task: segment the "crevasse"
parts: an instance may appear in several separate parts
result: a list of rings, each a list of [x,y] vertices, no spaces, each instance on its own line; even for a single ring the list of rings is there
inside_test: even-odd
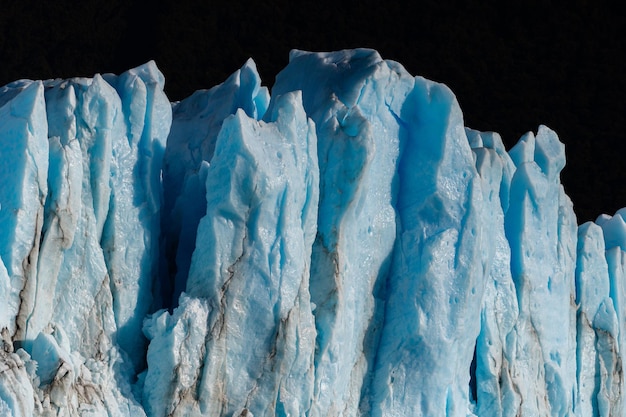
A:
[[[19,80],[0,89],[0,331],[0,416],[526,416],[618,416],[626,413],[623,365],[626,348],[626,209],[580,226],[558,177],[565,164],[565,149],[555,132],[544,126],[526,134],[508,153],[498,133],[467,129],[456,96],[444,85],[410,75],[399,63],[383,60],[375,50],[359,49],[325,53],[294,51],[270,92],[262,84],[252,59],[219,86],[197,92],[181,102],[170,103],[164,92],[165,79],[153,61],[123,74],[48,81]]]

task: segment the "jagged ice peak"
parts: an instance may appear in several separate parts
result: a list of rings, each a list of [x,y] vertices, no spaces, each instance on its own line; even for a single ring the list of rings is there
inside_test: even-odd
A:
[[[119,75],[39,81],[20,80],[0,88],[0,330],[0,415],[5,416],[475,416],[618,416],[626,413],[623,365],[626,354],[626,210],[579,226],[559,176],[565,164],[565,148],[553,130],[541,125],[507,151],[498,133],[467,129],[456,96],[444,85],[411,75],[398,63],[382,59],[375,50],[359,49],[324,53],[293,51],[269,94],[251,59],[221,84],[171,104],[164,92],[165,79],[153,61]]]

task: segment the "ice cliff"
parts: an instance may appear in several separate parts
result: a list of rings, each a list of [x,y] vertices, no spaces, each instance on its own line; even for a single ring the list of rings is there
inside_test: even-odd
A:
[[[164,77],[152,62],[122,74],[47,81],[19,80],[0,89],[0,416],[345,416],[580,416],[626,416],[623,363],[626,358],[626,209],[580,226],[558,176],[565,164],[565,149],[555,132],[544,126],[526,134],[507,153],[499,134],[466,129],[458,102],[447,86],[408,74],[400,64],[382,59],[376,51],[361,49],[327,53],[291,52],[289,64],[278,76],[269,96],[251,59],[222,84],[171,104],[164,93]]]

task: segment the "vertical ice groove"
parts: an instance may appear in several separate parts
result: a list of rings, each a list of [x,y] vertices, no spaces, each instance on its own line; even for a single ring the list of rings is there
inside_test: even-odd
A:
[[[57,240],[50,240],[49,254],[63,252],[60,268],[53,263],[49,265],[47,281],[55,279],[51,274],[57,275],[53,296],[54,310],[49,313],[48,320],[58,325],[67,332],[71,347],[87,357],[94,357],[110,349],[110,338],[115,330],[110,301],[109,279],[100,243],[103,227],[109,211],[111,162],[113,138],[116,134],[115,117],[121,107],[119,98],[114,89],[97,75],[92,79],[77,79],[49,82],[47,110],[54,114],[68,114],[67,124],[76,126],[76,137],[66,136],[67,143],[61,143],[62,149],[55,149],[55,158],[66,158],[66,161],[54,162],[68,165],[54,169],[66,170],[67,175],[60,186],[72,194],[68,203],[75,204],[75,198],[80,195],[80,205],[67,208],[72,212],[70,224],[75,230],[73,241],[66,250]],[[49,208],[57,215],[63,211],[61,206],[53,205]],[[54,130],[58,131],[63,128],[55,121]],[[51,225],[55,217],[50,215]],[[89,280],[81,279],[89,275]]]
[[[577,305],[575,299],[576,295],[575,274],[577,262],[577,236],[578,228],[577,219],[573,209],[573,203],[566,194],[563,186],[559,184],[558,233],[557,258],[558,265],[557,276],[562,282],[563,297],[561,307],[562,314],[561,318],[569,327],[567,334],[566,346],[561,348],[565,353],[564,358],[556,372],[561,380],[563,394],[556,394],[556,401],[569,402],[573,405],[561,405],[560,410],[560,415],[566,415],[575,407],[577,383],[576,376],[577,341],[576,324],[576,311]],[[564,145],[559,141],[555,132],[544,126],[540,126],[538,133],[538,140],[543,138],[542,129],[550,138],[550,146],[561,150],[550,155],[550,160],[554,159],[556,163],[550,168],[551,172],[547,175],[558,178],[558,174],[565,164],[565,158]]]
[[[38,274],[36,282],[35,302],[28,316],[25,338],[27,347],[48,324],[50,319],[50,311],[54,311],[53,300],[49,295],[54,294],[58,275],[63,259],[63,252],[72,245],[80,211],[82,174],[82,156],[76,134],[74,111],[76,106],[76,96],[72,86],[58,84],[46,88],[45,96],[48,119],[49,164],[48,183],[48,195],[45,206],[43,230],[38,265]]]
[[[615,370],[612,375],[614,379],[615,391],[618,395],[614,404],[607,401],[611,408],[617,410],[617,414],[622,414],[626,412],[626,405],[624,385],[624,377],[623,364],[626,363],[626,353],[624,347],[626,343],[626,275],[625,271],[626,261],[625,253],[618,245],[610,248],[607,247],[605,254],[609,271],[610,289],[610,296],[613,302],[615,313],[617,317],[617,330],[618,334],[617,343],[619,351],[619,355],[615,360]]]
[[[125,384],[122,380],[113,382],[113,368],[118,368],[116,350],[109,340],[116,329],[107,308],[110,304],[107,275],[102,262],[102,252],[98,241],[99,233],[95,211],[99,210],[101,221],[107,217],[108,210],[101,201],[94,205],[94,194],[98,194],[108,207],[108,187],[109,172],[106,161],[110,158],[110,120],[116,109],[106,108],[107,104],[115,107],[115,92],[96,76],[96,80],[82,79],[13,83],[13,89],[5,87],[1,89],[11,97],[0,111],[8,109],[22,122],[17,123],[6,117],[0,117],[0,126],[8,121],[13,124],[14,149],[2,148],[3,168],[9,160],[17,164],[11,174],[22,176],[24,185],[30,182],[29,189],[14,193],[14,198],[25,196],[34,201],[18,201],[20,206],[15,213],[37,210],[36,218],[30,221],[38,231],[31,238],[32,249],[22,264],[30,270],[20,295],[19,315],[15,311],[7,312],[14,320],[17,315],[18,330],[11,340],[3,342],[3,352],[12,352],[13,342],[24,348],[1,359],[0,366],[9,365],[17,372],[23,370],[32,389],[28,415],[55,413],[65,407],[69,415],[77,415],[79,409],[91,409],[95,416],[110,412],[116,415],[142,414],[135,404],[121,393]],[[56,362],[48,356],[51,337],[62,333],[59,343],[62,359]],[[11,208],[10,200],[0,196],[1,208]],[[36,101],[29,104],[23,99],[34,92]],[[45,371],[45,379],[34,372],[38,365]],[[36,167],[41,171],[38,177],[32,173]],[[0,385],[12,380],[1,377]],[[119,407],[127,407],[128,413],[122,413]],[[15,231],[25,234],[18,226]],[[89,179],[93,173],[95,181]]]
[[[316,123],[320,169],[320,195],[318,233],[313,249],[311,276],[311,296],[314,303],[317,333],[316,352],[315,396],[311,416],[356,415],[363,394],[369,387],[365,382],[372,370],[381,321],[383,288],[395,235],[395,214],[392,204],[394,193],[392,186],[399,149],[398,122],[386,104],[394,99],[401,101],[412,85],[413,79],[400,66],[384,62],[374,50],[356,50],[316,54],[296,51],[290,55],[290,64],[278,75],[272,94],[281,94],[287,91],[301,90],[306,111]],[[366,252],[363,247],[377,246],[376,253]]]
[[[3,93],[12,96],[0,109],[0,153],[2,160],[0,167],[0,179],[5,186],[0,187],[0,228],[3,232],[0,241],[0,256],[7,271],[8,283],[2,284],[9,289],[3,296],[0,319],[0,330],[6,327],[11,335],[19,339],[24,337],[27,316],[33,308],[40,237],[43,224],[44,207],[47,191],[48,157],[47,125],[42,82],[32,82],[20,85]]]
[[[163,91],[164,83],[163,76],[152,61],[142,66],[129,70],[118,77],[107,75],[107,82],[115,88],[121,100],[121,108],[116,109],[117,114],[112,129],[111,196],[109,213],[101,241],[110,280],[117,331],[116,340],[130,357],[135,369],[141,369],[145,360],[146,340],[141,337],[142,320],[152,307],[154,281],[158,273],[161,190],[160,179],[163,152],[171,121],[171,106]]]
[[[37,302],[29,321],[27,347],[30,352],[38,352],[45,347],[51,331],[63,352],[71,361],[65,360],[53,365],[52,371],[60,373],[47,385],[48,408],[75,407],[94,410],[95,415],[111,414],[116,415],[143,414],[132,398],[130,383],[122,380],[131,375],[119,354],[116,339],[120,339],[114,315],[109,272],[106,265],[103,247],[115,206],[116,157],[125,150],[119,146],[120,140],[127,145],[121,101],[116,91],[97,74],[93,79],[82,78],[46,81],[46,110],[49,115],[50,171],[49,190],[40,260],[40,271],[37,282]],[[81,397],[81,384],[89,384],[98,380],[100,385],[88,398]],[[125,279],[137,279],[134,268]],[[57,382],[64,371],[66,376],[64,382]],[[137,301],[130,301],[129,308],[135,308]],[[136,325],[135,333],[140,331],[140,325]],[[135,214],[129,209],[129,217]]]
[[[601,371],[607,375],[606,380],[601,380],[601,389],[605,390],[598,395],[598,407],[606,416],[610,413],[618,414],[626,412],[623,365],[626,361],[626,309],[625,305],[626,299],[625,268],[626,262],[624,252],[626,245],[626,211],[623,207],[612,216],[605,214],[599,216],[595,223],[601,227],[606,251],[605,254],[607,263],[610,286],[610,303],[604,303],[598,312],[595,323],[603,330],[606,341],[600,346],[601,339],[598,343],[598,350],[604,361],[601,365]]]
[[[483,242],[483,269],[487,279],[481,314],[481,330],[476,342],[476,360],[475,383],[472,401],[476,402],[476,415],[481,416],[502,416],[507,408],[505,398],[509,395],[507,381],[510,372],[509,365],[511,359],[507,353],[506,339],[517,319],[518,309],[517,298],[510,270],[510,248],[505,236],[504,225],[504,210],[508,205],[508,193],[502,190],[508,190],[514,167],[499,138],[493,132],[480,132],[466,129],[475,157],[477,170],[480,178],[483,200],[482,222],[484,229],[484,235],[491,237]]]
[[[212,161],[206,172],[207,213],[199,223],[197,245],[193,255],[186,291],[170,319],[167,311],[148,322],[144,330],[151,339],[144,393],[149,393],[155,384],[162,387],[160,374],[172,381],[185,358],[174,358],[165,365],[150,354],[171,343],[175,352],[182,342],[195,334],[195,330],[188,326],[184,337],[178,338],[166,329],[178,327],[175,323],[196,299],[207,305],[205,330],[201,347],[193,348],[201,361],[189,367],[183,376],[193,388],[191,392],[175,386],[167,395],[147,398],[152,415],[204,415],[229,416],[242,408],[257,416],[306,415],[312,404],[313,362],[315,330],[308,291],[311,247],[316,232],[318,175],[314,126],[307,118],[302,108],[300,92],[275,96],[276,104],[264,123],[248,117],[242,109],[225,120],[218,136]],[[156,324],[167,319],[168,325]]]
[[[558,175],[564,164],[564,148],[555,133],[544,126],[540,126],[536,136],[529,133],[523,137],[514,149],[525,149],[512,157],[517,166],[511,185],[510,206],[505,219],[506,235],[511,247],[511,269],[517,292],[521,315],[511,336],[516,350],[512,353],[514,377],[513,382],[520,394],[520,407],[522,414],[564,416],[573,412],[576,383],[576,334],[574,272],[576,257],[576,221],[571,202],[564,193]],[[527,400],[531,398],[545,398],[540,401]]]
[[[119,111],[119,98],[113,88],[97,73],[93,78],[84,84],[80,83],[81,89],[79,103],[79,116],[77,121],[78,129],[77,135],[83,151],[89,159],[88,170],[84,178],[89,181],[91,189],[91,196],[96,224],[96,240],[100,240],[104,224],[108,215],[110,192],[110,184],[109,180],[112,148],[112,133],[116,115]]]
[[[372,416],[395,415],[462,416],[469,414],[469,371],[474,349],[473,342],[479,334],[480,310],[485,284],[481,252],[483,226],[480,217],[483,204],[479,180],[463,125],[462,115],[455,97],[445,86],[417,77],[413,89],[402,105],[401,117],[406,127],[398,171],[399,176],[397,236],[389,280],[385,316],[373,385]]]
[[[617,318],[610,297],[610,289],[608,265],[605,256],[605,249],[603,233],[601,227],[588,221],[579,227],[578,234],[576,277],[576,301],[579,307],[577,317],[577,393],[576,414],[580,416],[595,415],[617,415],[621,410],[615,406],[621,402],[617,394],[622,388],[619,380],[614,379],[618,367]]]
[[[173,119],[165,153],[163,173],[164,204],[162,218],[164,252],[169,260],[169,265],[163,265],[163,302],[164,306],[177,305],[180,293],[184,290],[196,239],[197,228],[201,217],[206,214],[206,193],[204,184],[206,177],[206,167],[213,157],[217,137],[224,120],[241,108],[249,117],[260,119],[266,112],[269,100],[269,93],[266,87],[262,87],[256,66],[252,60],[248,60],[243,67],[230,76],[225,82],[208,90],[199,90],[184,100],[173,104]]]

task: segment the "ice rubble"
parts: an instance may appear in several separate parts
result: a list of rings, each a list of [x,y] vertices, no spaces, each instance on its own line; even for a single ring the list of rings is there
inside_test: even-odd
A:
[[[565,151],[555,132],[544,126],[526,135],[507,153],[498,134],[466,129],[457,100],[447,86],[409,75],[398,63],[383,60],[376,51],[359,49],[327,53],[291,52],[289,65],[278,75],[270,97],[251,60],[220,85],[170,105],[163,91],[164,77],[152,62],[122,74],[65,80],[17,81],[0,89],[0,294],[0,415],[17,416],[469,416],[609,416],[626,414],[623,363],[626,353],[626,285],[625,281],[626,209],[580,226],[558,177],[565,164]]]

